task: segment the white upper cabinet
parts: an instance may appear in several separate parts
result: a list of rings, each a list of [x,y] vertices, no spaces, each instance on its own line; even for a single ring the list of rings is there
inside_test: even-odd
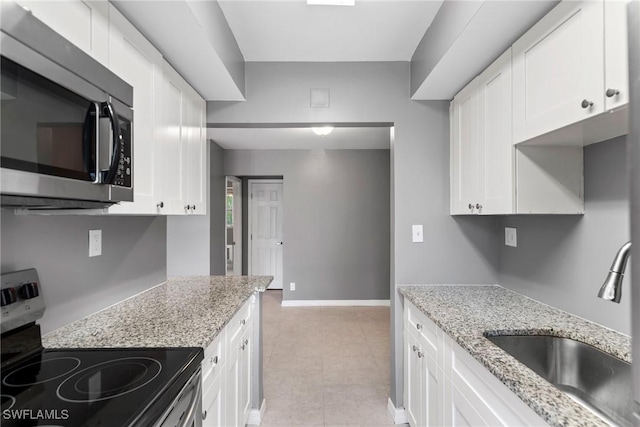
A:
[[[110,69],[133,87],[134,98],[133,155],[133,171],[134,201],[130,203],[122,203],[109,208],[109,213],[130,213],[149,214],[162,213],[163,204],[159,197],[161,189],[159,179],[160,170],[158,157],[156,151],[157,132],[160,127],[161,115],[162,63],[163,59],[160,53],[131,23],[112,6],[110,6]]]
[[[619,0],[617,1],[605,1],[604,8],[604,17],[605,87],[605,109],[610,110],[628,104],[629,97],[627,21],[626,11],[628,0]]]
[[[480,173],[478,177],[480,190],[478,212],[486,214],[502,214],[513,213],[514,207],[513,198],[514,188],[514,148],[512,142],[512,94],[511,49],[509,49],[501,56],[478,77],[478,142],[481,158]]]
[[[50,1],[38,0],[21,0],[17,2],[30,9],[33,15],[78,47],[106,66],[108,66],[109,52],[109,3],[105,0],[93,0],[89,1],[73,0]]]
[[[162,174],[160,181],[162,185],[162,199],[165,205],[165,214],[206,214],[206,146],[205,142],[206,124],[205,102],[171,66],[166,60],[163,67],[164,72],[163,109],[164,113],[162,127],[162,135],[160,143],[163,147],[161,155],[163,165],[162,170],[172,172]]]
[[[481,161],[481,151],[478,140],[478,114],[477,79],[475,79],[458,93],[451,103],[451,154],[450,158],[451,166],[451,214],[464,214],[475,213],[475,206],[479,199],[480,189],[479,180]]]
[[[585,1],[563,1],[544,17],[517,41],[513,45],[513,131],[515,144],[595,115],[604,111],[604,0],[589,0]]]
[[[169,173],[162,173],[160,177],[162,192],[160,198],[165,206],[163,213],[172,214],[181,214],[184,210],[183,202],[186,198],[186,189],[184,185],[184,151],[183,147],[186,133],[186,125],[184,121],[186,106],[185,83],[181,76],[165,61],[163,65],[164,84],[163,89],[163,118],[161,132],[161,137],[159,141],[159,154],[162,171],[173,171]]]
[[[206,103],[193,89],[186,92],[190,94],[186,101],[187,120],[186,120],[188,132],[186,142],[183,146],[184,153],[183,155],[184,161],[183,165],[185,172],[186,192],[185,209],[188,214],[206,214],[206,188],[206,161],[207,157],[206,142]]]
[[[510,48],[488,68],[461,91],[453,100],[451,106],[451,214],[504,214],[513,213],[513,147],[511,137],[511,51]]]

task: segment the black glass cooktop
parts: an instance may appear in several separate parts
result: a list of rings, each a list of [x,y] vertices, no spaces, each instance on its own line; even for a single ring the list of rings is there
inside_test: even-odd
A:
[[[77,349],[45,350],[1,372],[1,402],[0,425],[5,426],[24,426],[105,427],[144,426],[148,420],[150,409],[162,399],[170,401],[177,396],[170,395],[181,388],[179,382],[185,382],[198,368],[203,356],[201,348],[178,348],[174,349],[139,348],[135,349]]]

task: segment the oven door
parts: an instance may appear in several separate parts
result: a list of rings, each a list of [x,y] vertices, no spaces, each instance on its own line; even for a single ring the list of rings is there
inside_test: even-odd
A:
[[[155,426],[156,427],[202,427],[202,387],[201,370],[199,368],[186,384]]]

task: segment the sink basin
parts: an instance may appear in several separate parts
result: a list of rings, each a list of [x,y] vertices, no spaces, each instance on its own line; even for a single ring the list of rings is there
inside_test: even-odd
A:
[[[625,426],[633,426],[633,407],[631,365],[628,363],[586,344],[567,338],[538,335],[504,335],[500,336],[487,336],[488,339],[579,403],[591,410],[610,423]]]

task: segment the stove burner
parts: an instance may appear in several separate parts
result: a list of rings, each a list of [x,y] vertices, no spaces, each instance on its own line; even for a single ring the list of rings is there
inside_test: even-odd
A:
[[[69,374],[80,366],[81,362],[78,358],[72,357],[61,357],[34,362],[24,366],[10,373],[3,379],[2,383],[7,386],[18,387],[35,385],[55,380]]]
[[[16,403],[16,399],[12,396],[4,394],[0,394],[1,400],[1,407],[3,411],[11,409],[15,404]]]
[[[66,402],[77,403],[96,402],[121,396],[137,390],[154,380],[160,373],[162,369],[161,363],[155,359],[144,357],[128,357],[100,363],[81,370],[72,375],[61,383],[56,392],[58,397]]]

